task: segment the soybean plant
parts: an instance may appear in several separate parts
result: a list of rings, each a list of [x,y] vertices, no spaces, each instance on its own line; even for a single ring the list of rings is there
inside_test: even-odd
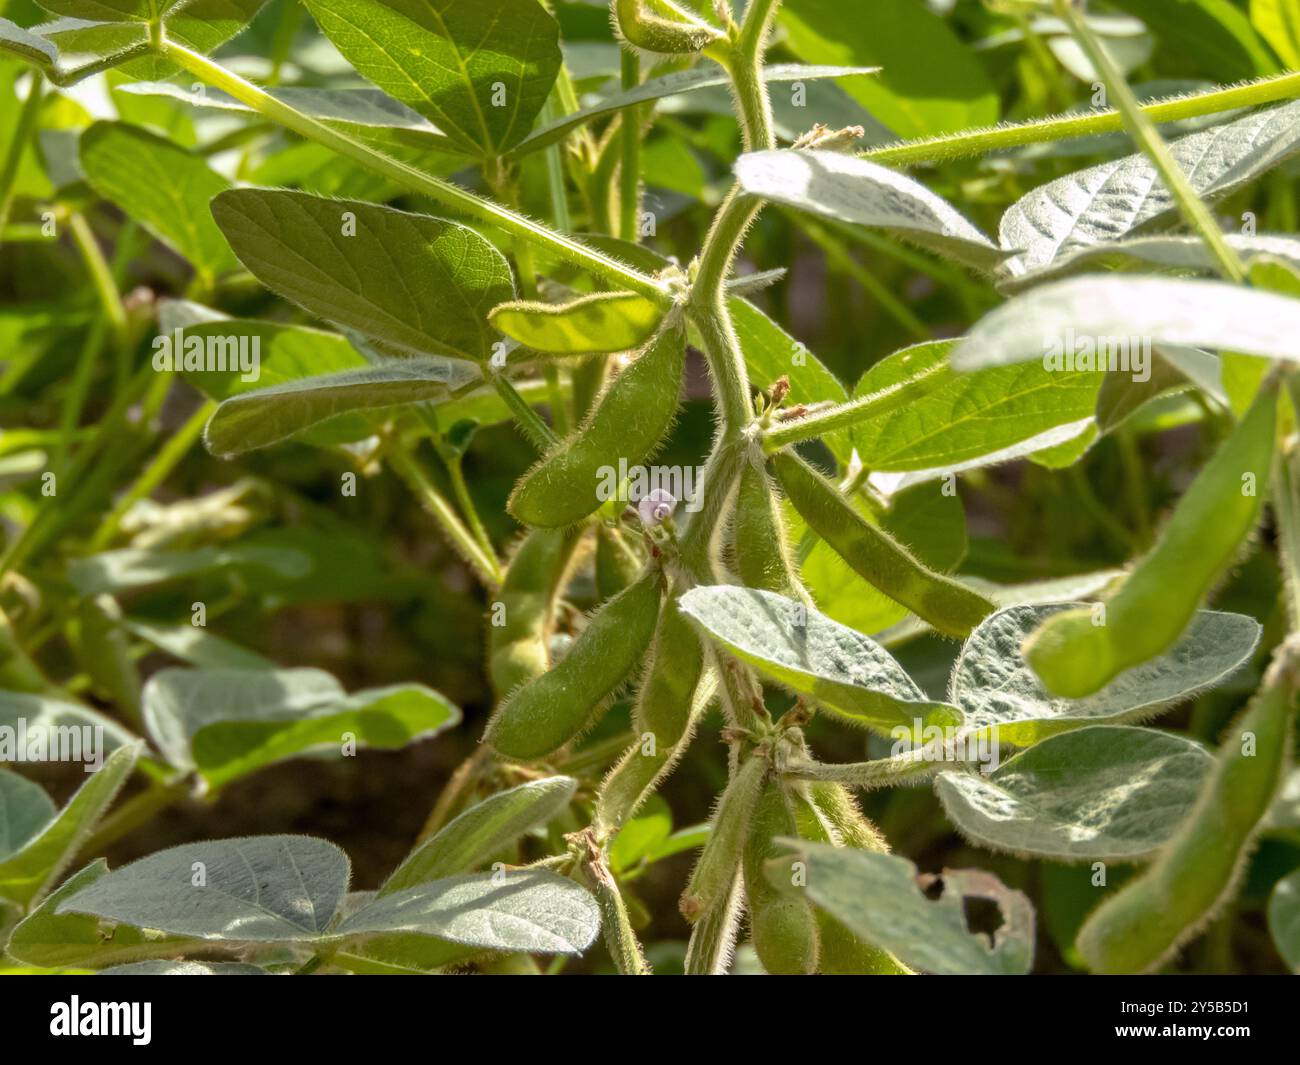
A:
[[[1116,4],[1148,59],[1112,46],[1110,22],[1071,0],[990,0],[942,14],[922,2],[611,0],[607,14],[548,0],[303,0],[256,21],[262,0],[39,0],[61,19],[24,28],[0,19],[1,89],[23,91],[0,176],[0,242],[41,247],[40,218],[68,233],[87,294],[66,312],[89,326],[66,385],[46,383],[58,425],[14,439],[8,539],[0,563],[0,724],[97,727],[108,757],[61,810],[25,776],[0,770],[0,928],[10,966],[131,972],[263,972],[542,972],[578,964],[620,972],[835,974],[1141,972],[1216,962],[1192,944],[1207,927],[1262,904],[1280,965],[1300,966],[1294,718],[1300,671],[1300,267],[1291,161],[1300,146],[1295,20],[1191,3],[1202,35],[1235,43],[1186,57],[1214,87],[1154,99],[1128,80],[1160,73],[1176,27],[1143,5]],[[368,525],[414,514],[448,546],[484,620],[448,606],[437,653],[467,641],[483,659],[483,738],[446,780],[406,858],[367,892],[333,842],[280,833],[188,843],[109,869],[110,848],[154,818],[293,758],[399,750],[474,718],[441,692],[411,681],[354,690],[206,631],[207,621],[328,598],[361,561],[343,531],[360,506],[325,521],[309,470],[340,480],[343,504],[400,497]],[[825,253],[824,343],[848,349],[830,368],[778,321]],[[996,869],[921,870],[953,836],[998,855]],[[195,460],[231,479],[217,494],[152,498]],[[331,544],[247,534],[291,515],[321,521]],[[119,117],[93,120],[64,88],[96,77]],[[678,793],[712,796],[708,822],[671,830]],[[420,574],[413,630],[453,593]],[[640,887],[652,865],[679,902],[649,914]],[[1258,839],[1280,844],[1256,870],[1269,895],[1241,893]],[[0,394],[37,375],[41,353],[5,366]],[[709,406],[698,471],[681,474],[702,403]],[[175,375],[191,411],[179,427],[163,418]],[[1165,430],[1192,427],[1197,447],[1159,451]],[[262,360],[236,374],[209,356],[250,350]],[[967,923],[970,900],[994,904],[994,931]],[[1230,235],[1215,210],[1228,201],[1253,221]],[[354,597],[388,588],[378,561]],[[1031,894],[1055,915],[1040,938]],[[182,664],[146,670],[156,651]]]

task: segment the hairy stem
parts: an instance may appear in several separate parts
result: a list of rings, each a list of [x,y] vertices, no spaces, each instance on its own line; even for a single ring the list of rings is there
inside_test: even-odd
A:
[[[618,234],[624,240],[636,243],[640,210],[641,107],[633,106],[622,111],[620,132],[620,168],[619,191],[620,216]],[[639,85],[641,77],[640,57],[625,48],[621,55],[622,76],[621,83],[624,90],[632,89]]]
[[[485,553],[472,533],[466,527],[455,510],[425,474],[409,451],[396,442],[386,457],[389,466],[408,486],[439,525],[481,582],[491,590],[500,586],[503,576],[497,559]]]
[[[177,430],[171,434],[164,445],[127,491],[122,495],[96,532],[89,545],[91,552],[102,550],[109,546],[120,527],[121,521],[134,504],[145,498],[166,480],[201,435],[204,427],[218,406],[216,400],[208,400]]]
[[[661,282],[526,217],[387,156],[292,107],[206,57],[168,39],[159,45],[160,53],[204,81],[224,91],[271,120],[308,139],[321,144],[410,189],[428,196],[440,205],[523,240],[549,248],[556,255],[583,267],[613,286],[637,292],[665,307],[672,302],[667,289]]]
[[[850,401],[815,411],[803,417],[776,424],[764,433],[764,451],[771,453],[791,444],[821,437],[828,433],[895,411],[935,391],[954,378],[954,374],[947,362],[934,365],[918,376]]]
[[[532,444],[541,452],[547,452],[558,442],[558,438],[554,432],[520,394],[509,379],[502,372],[490,375],[493,385],[514,416],[521,429]]]
[[[20,110],[11,141],[7,148],[3,163],[0,167],[0,234],[8,222],[14,199],[14,189],[23,154],[31,137],[43,96],[44,78],[33,70],[29,90]]]
[[[861,157],[883,164],[905,166],[936,163],[985,154],[993,151],[1124,130],[1124,119],[1118,110],[1110,109],[1077,115],[1064,115],[1012,125],[970,130],[871,148],[860,153]],[[1217,89],[1142,105],[1139,109],[1154,123],[1164,123],[1290,99],[1300,95],[1300,71],[1254,80],[1241,85]]]
[[[1141,151],[1150,159],[1175,200],[1186,222],[1198,232],[1218,263],[1224,277],[1236,283],[1244,282],[1245,271],[1238,257],[1225,240],[1223,233],[1207,206],[1193,188],[1150,118],[1143,111],[1122,73],[1099,42],[1073,0],[1056,0],[1056,13],[1070,25],[1071,32],[1100,74],[1107,90],[1116,101],[1125,126]]]

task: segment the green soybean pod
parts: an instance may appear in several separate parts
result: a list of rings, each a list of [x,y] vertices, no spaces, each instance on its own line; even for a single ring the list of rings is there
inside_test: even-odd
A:
[[[612,597],[631,584],[639,574],[644,564],[644,560],[628,541],[620,529],[602,526],[597,529],[595,560],[595,578],[598,595],[603,599]]]
[[[765,969],[772,975],[810,975],[817,970],[818,950],[817,920],[811,906],[801,892],[783,892],[769,880],[764,867],[766,862],[787,853],[774,842],[779,838],[793,838],[798,835],[794,812],[780,780],[772,777],[765,785],[753,813],[743,858],[744,883],[752,937],[756,952]]]
[[[1104,624],[1095,623],[1092,607],[1075,608],[1053,616],[1024,642],[1024,655],[1049,691],[1062,697],[1081,698],[1098,691],[1121,672],[1162,654],[1178,640],[1220,572],[1227,566],[1257,523],[1274,451],[1278,382],[1272,377],[1263,384],[1245,415],[1186,491],[1151,551],[1105,603]]]
[[[678,406],[685,355],[685,332],[680,323],[666,327],[627,369],[610,382],[579,430],[564,440],[529,470],[515,487],[508,504],[511,513],[524,524],[537,527],[560,527],[573,525],[594,512],[617,489],[621,458],[625,469],[639,465],[650,456],[670,429]]]
[[[861,814],[849,793],[841,784],[820,782],[804,784],[791,790],[790,795],[795,814],[799,837],[807,840],[888,853],[889,847],[875,827]],[[826,975],[893,975],[910,974],[910,970],[900,964],[887,952],[861,939],[824,911],[816,912],[819,941],[819,972]]]
[[[702,654],[695,666],[680,656],[663,653],[664,640],[657,636],[655,652],[634,711],[634,723],[637,733],[633,743],[603,781],[599,791],[593,820],[601,836],[620,827],[654,791],[658,783],[670,772],[689,744],[692,729],[713,698],[716,688],[713,675],[703,670]],[[665,699],[662,707],[646,712],[647,689],[657,674],[662,675],[656,687]],[[648,719],[660,722],[654,729],[647,729],[643,723]],[[667,742],[674,735],[676,740]]]
[[[692,924],[727,904],[741,864],[751,818],[768,775],[770,762],[764,753],[755,752],[739,766],[723,792],[712,817],[710,833],[679,904],[683,916]]]
[[[652,637],[659,611],[662,576],[658,570],[649,572],[594,613],[566,656],[552,669],[515,690],[500,703],[488,726],[483,740],[503,756],[518,760],[538,759],[552,753],[581,733],[596,718],[609,696],[636,667]]]
[[[795,567],[789,549],[789,542],[777,497],[764,470],[746,462],[742,468],[732,520],[732,547],[737,575],[746,586],[769,591],[795,598],[803,598],[802,589],[796,587]]]
[[[652,53],[672,55],[698,53],[710,44],[724,39],[722,33],[693,14],[680,8],[670,0],[613,0],[613,21],[620,36],[630,45]]]
[[[498,599],[492,606],[489,634],[489,671],[497,696],[505,696],[515,688],[544,674],[550,666],[549,641],[555,604],[562,590],[581,537],[570,530],[544,530],[529,531],[516,550],[508,566]]]
[[[1153,864],[1094,910],[1081,929],[1075,943],[1092,970],[1103,973],[1132,973],[1157,969],[1182,943],[1203,929],[1238,886],[1252,840],[1291,767],[1291,736],[1296,687],[1294,648],[1285,646],[1271,665],[1264,682],[1220,751],[1194,808]]]
[[[639,735],[653,734],[655,745],[662,749],[674,747],[685,735],[691,715],[691,705],[704,669],[704,652],[698,633],[678,608],[676,594],[679,589],[674,585],[658,619],[650,668],[640,689],[633,713],[634,726]]]
[[[957,581],[932,571],[884,531],[866,521],[831,483],[796,455],[783,451],[772,458],[780,485],[805,522],[843,558],[853,570],[886,595],[908,608],[943,635],[964,638],[997,607],[988,599]]]

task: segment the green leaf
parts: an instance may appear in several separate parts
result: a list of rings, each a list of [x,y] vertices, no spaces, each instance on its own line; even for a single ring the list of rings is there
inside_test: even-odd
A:
[[[0,861],[0,895],[26,906],[45,892],[74,857],[132,772],[143,747],[140,742],[119,746],[77,791],[62,810],[33,837],[14,853]]]
[[[69,15],[24,31],[7,20],[0,19],[0,47],[39,67],[52,82],[64,87],[112,67],[122,67],[123,73],[133,77],[160,78],[176,73],[175,64],[151,53],[150,22],[158,13],[168,38],[206,55],[244,28],[265,0],[160,0],[156,5],[133,0],[52,0],[45,8]]]
[[[1250,22],[1289,69],[1300,68],[1300,0],[1251,0],[1249,11]]]
[[[629,292],[598,292],[561,304],[518,301],[502,304],[491,312],[490,321],[500,331],[534,351],[563,355],[621,352],[638,348],[654,335],[664,318],[664,310],[645,297]]]
[[[1114,0],[1114,6],[1142,20],[1168,53],[1192,60],[1208,76],[1226,83],[1250,78],[1256,75],[1277,73],[1278,68],[1252,27],[1246,15],[1229,0]]]
[[[626,873],[658,851],[672,836],[672,811],[660,794],[652,794],[638,810],[636,816],[626,821],[620,828],[609,849],[609,862],[611,870],[617,874]]]
[[[254,718],[261,707],[243,707],[226,720],[208,720],[190,733],[190,749],[197,768],[210,785],[216,788],[267,765],[295,757],[316,749],[339,749],[345,745],[392,750],[432,737],[460,722],[460,709],[434,690],[417,684],[405,684],[360,691],[327,706],[311,708],[301,718]],[[193,717],[185,722],[192,727]]]
[[[32,32],[13,33],[17,28],[8,23],[0,23],[0,45],[18,54],[29,62],[35,61],[46,77],[57,85],[67,86],[138,56],[143,56],[149,49],[148,27],[140,23],[101,23],[72,18],[61,18],[35,27]],[[41,38],[55,50],[56,60],[51,63],[48,51],[41,49],[39,58],[33,51],[32,35]]]
[[[473,382],[479,376],[464,364],[448,360],[425,357],[390,361],[377,365],[291,381],[237,394],[223,401],[204,429],[204,442],[210,452],[224,458],[278,443],[323,423],[362,411],[375,411],[439,397]]]
[[[134,21],[147,22],[168,12],[179,0],[41,0],[40,6],[53,14],[90,21],[105,22]]]
[[[207,631],[203,628],[188,624],[171,626],[133,618],[123,619],[122,625],[127,631],[172,656],[201,669],[225,668],[246,669],[276,669],[272,661],[253,651]]]
[[[161,0],[168,6],[161,19],[167,37],[206,56],[245,29],[261,8],[264,0],[175,0]],[[138,78],[159,78],[173,75],[179,68],[158,56],[130,63],[123,72]]]
[[[1033,285],[1077,273],[1114,269],[1129,270],[1148,268],[1182,272],[1218,273],[1217,261],[1199,236],[1179,235],[1157,235],[1082,246],[1056,257],[1042,266],[1009,278],[998,286],[1003,292],[1018,292]],[[1300,240],[1290,236],[1225,234],[1225,241],[1246,261],[1256,255],[1269,255],[1300,268]]]
[[[1120,240],[1142,227],[1177,217],[1177,206],[1147,156],[1138,153],[1064,176],[1030,191],[1005,212],[998,227],[1001,247],[1012,255],[1001,267],[1008,276],[1022,274],[1084,247]],[[1258,112],[1170,142],[1170,151],[1194,190],[1204,198],[1216,198],[1246,184],[1300,150],[1300,102]]]
[[[100,971],[99,975],[183,976],[198,975],[271,975],[266,969],[249,963],[237,962],[208,962],[165,960],[153,960],[116,965]]]
[[[845,153],[804,150],[770,150],[741,155],[734,166],[737,180],[746,193],[842,222],[884,229],[943,256],[983,270],[990,270],[1005,256],[991,241],[942,198],[914,180],[889,169]]]
[[[1267,913],[1269,929],[1274,943],[1289,968],[1294,972],[1300,971],[1300,870],[1299,868],[1277,882],[1268,900]]]
[[[999,118],[997,93],[976,54],[959,40],[944,20],[914,0],[873,0],[869,17],[848,17],[841,0],[785,0],[779,17],[789,36],[789,47],[799,58],[812,63],[846,63],[881,66],[883,71],[873,79],[857,79],[844,87],[848,94],[901,138],[921,137],[996,123]]]
[[[1100,692],[1078,701],[1049,695],[1019,652],[1023,641],[1055,612],[1088,604],[1059,604],[1015,606],[999,611],[984,621],[965,644],[951,676],[949,699],[965,713],[965,727],[970,730],[994,729],[999,740],[1027,747],[1053,734],[1096,724],[1130,723],[1145,719],[1226,679],[1251,657],[1262,631],[1257,621],[1244,615],[1201,610],[1179,643],[1165,655],[1122,673]]]
[[[794,845],[792,855],[771,860],[766,866],[770,880],[784,891],[806,890],[812,902],[863,940],[885,950],[909,967],[940,975],[1005,975],[1027,973],[1032,963],[1034,943],[1034,911],[1024,894],[1007,888],[991,874],[972,870],[946,870],[941,878],[919,878],[914,863],[893,855],[817,843],[786,841]],[[982,898],[996,902],[1004,920],[990,944],[988,936],[968,930],[963,909],[966,898]],[[805,863],[806,888],[791,887],[791,856]],[[942,895],[932,900],[922,889],[941,879]]]
[[[911,727],[917,718],[933,724],[958,724],[959,716],[952,707],[929,700],[888,652],[869,638],[830,619],[803,604],[770,592],[733,586],[695,587],[678,600],[679,609],[731,654],[755,667],[764,676],[808,697],[852,723],[887,733],[897,725]]]
[[[240,259],[263,284],[311,312],[404,353],[443,355],[481,361],[490,357],[497,335],[486,323],[491,308],[514,297],[513,277],[505,257],[477,233],[456,223],[355,201],[329,200],[293,191],[239,188],[222,194],[213,201],[211,212]]]
[[[293,549],[260,547],[235,544],[228,547],[206,547],[185,551],[172,551],[128,548],[75,559],[68,563],[68,578],[82,595],[115,594],[122,591],[230,568],[269,572],[287,579],[304,577],[310,570],[312,564],[307,556]]]
[[[1153,345],[1179,345],[1222,349],[1279,359],[1300,360],[1300,299],[1217,281],[1093,275],[1048,284],[1018,296],[981,319],[951,353],[953,368],[964,371],[1038,360],[1051,372],[1068,371],[1090,361],[1138,376]]]
[[[193,736],[206,725],[229,720],[295,721],[311,711],[342,701],[347,693],[331,674],[315,669],[301,668],[280,670],[207,670],[163,669],[151,676],[142,695],[144,723],[154,744],[173,766],[190,769],[196,767],[190,747]]]
[[[6,19],[0,18],[0,49],[18,57],[28,63],[39,67],[48,74],[55,72],[59,56],[58,49],[45,38],[31,32]]]
[[[210,168],[204,160],[165,139],[134,126],[110,122],[96,122],[80,138],[80,166],[93,189],[187,259],[201,273],[211,277],[235,268],[237,263],[208,209],[209,200],[229,188],[229,182]]]
[[[968,840],[996,850],[1063,861],[1102,860],[1138,860],[1152,856],[1172,835],[1193,806],[1214,758],[1204,747],[1186,739],[1156,730],[1099,725],[1053,736],[1011,758],[990,773],[944,771],[936,779],[936,789],[949,818]]]
[[[366,140],[373,140],[378,130],[380,139],[389,138],[394,145],[404,145],[427,152],[448,150],[449,140],[424,117],[380,90],[368,87],[346,88],[324,88],[293,86],[275,86],[265,90],[274,98],[307,115]],[[222,91],[204,85],[199,92],[170,81],[141,81],[122,86],[120,91],[135,95],[168,98],[200,108],[256,116],[254,109]]]
[[[0,769],[0,859],[4,859],[17,852],[45,826],[55,816],[57,808],[42,787],[13,772]]]
[[[502,155],[526,136],[548,97],[562,63],[556,22],[536,0],[495,0],[491,5],[458,3],[453,0],[305,0],[317,25],[362,76],[433,122],[459,152],[484,159]]]
[[[409,107],[378,89],[367,87],[326,88],[297,86],[274,86],[266,89],[274,98],[313,118],[353,126],[418,131],[437,137],[437,128]],[[134,95],[168,98],[200,108],[252,115],[259,114],[255,109],[222,91],[205,85],[198,91],[170,81],[138,81],[121,86],[119,91]]]
[[[353,942],[375,934],[412,933],[485,950],[574,955],[582,953],[594,940],[600,929],[600,912],[594,899],[574,881],[544,870],[514,870],[506,872],[453,876],[377,898],[344,921],[336,933]]]
[[[101,858],[94,861],[72,876],[46,898],[13,930],[5,949],[8,956],[33,965],[54,968],[105,966],[153,958],[173,958],[190,948],[202,945],[202,941],[121,924],[105,929],[96,917],[75,913],[62,914],[57,911],[65,900],[108,875],[107,863]]]
[[[744,299],[732,296],[728,301],[733,327],[744,355],[749,376],[755,387],[767,390],[782,376],[788,377],[790,385],[789,401],[794,404],[841,403],[848,398],[843,384],[816,356],[765,313]],[[831,433],[822,440],[840,462],[847,462],[851,454],[852,446],[847,433]]]
[[[730,81],[726,73],[713,66],[699,66],[646,80],[633,88],[616,91],[600,97],[596,101],[533,132],[511,151],[511,155],[518,156],[542,149],[563,140],[570,132],[598,118],[613,114],[635,105],[702,90],[729,87]],[[769,84],[855,77],[876,73],[879,68],[856,66],[825,66],[798,64],[773,64],[764,66],[762,73],[765,82]]]
[[[950,468],[993,455],[1059,427],[1070,425],[1091,416],[1104,375],[1087,371],[1055,373],[1033,364],[989,370],[958,376],[904,406],[855,425],[850,432],[864,465],[874,471],[917,471]],[[910,346],[876,363],[861,378],[852,395],[856,398],[894,387],[933,369],[947,359],[956,342],[944,339]]]
[[[282,835],[231,839],[188,844],[166,849],[111,872],[61,901],[56,913],[83,913],[116,922],[214,941],[263,942],[314,940],[326,933],[346,891],[351,869],[346,853],[327,841],[304,836]]]
[[[1147,403],[1191,387],[1193,382],[1179,370],[1171,360],[1161,357],[1161,353],[1153,353],[1148,381],[1137,382],[1121,372],[1107,372],[1097,396],[1096,421],[1099,432],[1111,432],[1143,408]],[[1215,359],[1210,368],[1216,372],[1220,367]],[[1179,349],[1191,354],[1197,349]]]
[[[222,316],[192,320],[185,316],[199,306],[187,304],[188,312],[178,309],[182,301],[167,301],[159,313],[160,334],[171,338],[171,361],[155,352],[154,365],[159,372],[183,372],[186,380],[210,398],[220,400],[272,386],[321,375],[366,368],[372,365],[347,338],[332,332],[274,322],[232,319]],[[354,416],[343,415],[331,421],[328,427],[304,432],[303,441],[315,444],[329,445],[363,439],[375,432],[375,420],[361,412]],[[225,353],[228,369],[185,369],[184,352],[193,337],[203,344],[203,352]],[[245,350],[248,364],[256,351],[255,376],[233,366]]]
[[[111,752],[122,746],[138,739],[113,719],[81,705],[35,694],[0,690],[0,729],[6,730],[0,737],[0,763],[30,761],[85,761]]]
[[[492,795],[463,812],[433,836],[416,847],[380,888],[379,895],[384,896],[436,879],[466,872],[488,860],[533,828],[546,824],[567,807],[577,787],[577,781],[572,777],[554,776],[528,782]]]

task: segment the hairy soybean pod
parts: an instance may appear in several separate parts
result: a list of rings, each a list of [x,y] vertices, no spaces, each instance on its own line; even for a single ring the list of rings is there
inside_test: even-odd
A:
[[[691,924],[726,903],[740,868],[751,817],[767,777],[770,763],[766,756],[756,752],[740,765],[722,794],[711,821],[711,831],[680,902],[680,911]]]
[[[491,679],[498,696],[505,696],[515,688],[544,674],[550,665],[548,644],[555,601],[562,589],[580,537],[571,530],[532,530],[520,544],[508,566],[498,602],[492,608],[501,612],[500,624],[495,616],[489,632],[489,660]]]
[[[662,609],[652,657],[634,708],[635,741],[601,784],[593,820],[603,833],[620,827],[653,791],[658,781],[668,774],[688,745],[692,727],[714,696],[715,684],[711,675],[704,672],[702,650],[693,630],[694,644],[685,642],[684,621],[670,597]]]
[[[978,593],[956,581],[932,571],[884,531],[866,521],[824,477],[791,452],[781,452],[772,461],[782,488],[807,524],[843,558],[853,570],[886,595],[911,610],[943,635],[965,638],[980,621],[996,609],[993,603]]]
[[[765,472],[746,462],[742,468],[732,522],[733,551],[737,574],[746,586],[798,598],[794,565],[789,552],[788,541],[777,498]]]
[[[599,607],[566,656],[555,667],[514,691],[500,704],[489,723],[484,740],[500,754],[518,760],[536,759],[550,754],[578,735],[596,717],[608,696],[627,678],[643,655],[652,637],[659,611],[662,574],[652,570],[618,596]]]
[[[685,334],[681,324],[666,327],[643,353],[608,386],[580,429],[557,445],[520,480],[510,497],[509,509],[523,524],[540,527],[561,527],[575,524],[595,511],[618,487],[619,469],[637,466],[650,456],[671,427],[677,409],[685,356]]]
[[[795,813],[799,837],[807,840],[888,853],[888,845],[872,824],[861,814],[849,793],[841,784],[820,782],[807,784],[788,793]],[[819,971],[826,975],[894,975],[911,973],[885,951],[862,940],[824,911],[816,912],[819,941]]]
[[[791,804],[779,779],[771,777],[764,787],[752,816],[743,859],[744,882],[754,947],[765,969],[773,975],[810,975],[816,971],[818,950],[817,921],[811,906],[801,892],[784,892],[769,881],[764,868],[766,862],[785,853],[774,841],[779,837],[794,838],[798,834]]]
[[[693,698],[704,668],[703,650],[698,633],[677,607],[674,587],[660,615],[655,633],[651,665],[642,684],[634,710],[634,726],[639,734],[653,733],[657,748],[668,748],[678,744],[687,730]]]
[[[1094,972],[1129,973],[1157,969],[1175,949],[1205,926],[1235,889],[1243,870],[1247,851],[1260,822],[1269,809],[1290,765],[1291,731],[1296,689],[1293,652],[1284,646],[1236,727],[1221,749],[1194,808],[1152,866],[1105,901],[1088,918],[1078,936],[1077,947]]]
[[[722,39],[722,34],[716,29],[668,0],[615,0],[613,7],[614,20],[617,30],[627,43],[643,50],[658,54],[688,54],[701,51],[711,43]]]
[[[1157,543],[1105,605],[1104,624],[1096,624],[1091,607],[1077,608],[1055,615],[1025,641],[1024,655],[1050,692],[1064,697],[1081,698],[1098,691],[1119,673],[1163,653],[1179,639],[1212,584],[1256,525],[1273,455],[1278,391],[1277,379],[1266,380],[1239,424],[1194,480],[1161,533]]]

